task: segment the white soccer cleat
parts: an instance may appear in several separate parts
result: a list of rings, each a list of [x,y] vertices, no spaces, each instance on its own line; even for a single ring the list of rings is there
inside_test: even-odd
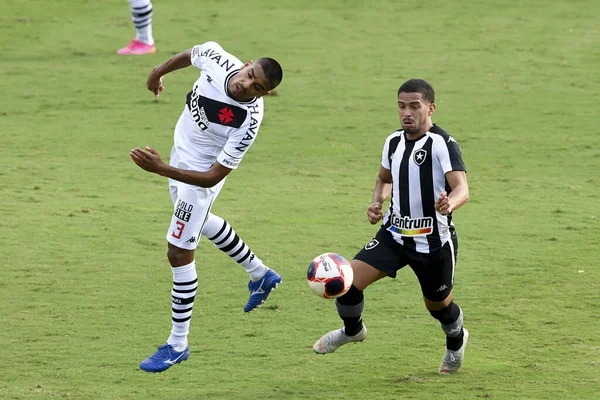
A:
[[[464,354],[467,343],[468,342],[469,334],[467,330],[463,328],[464,332],[463,343],[460,349],[456,351],[446,349],[446,351],[440,366],[439,369],[439,374],[443,375],[448,374],[454,374],[460,369],[464,359]]]
[[[343,328],[329,332],[323,336],[313,345],[313,349],[316,353],[321,354],[332,353],[343,345],[352,342],[362,342],[367,336],[367,328],[363,323],[362,329],[359,333],[353,336],[347,336]]]

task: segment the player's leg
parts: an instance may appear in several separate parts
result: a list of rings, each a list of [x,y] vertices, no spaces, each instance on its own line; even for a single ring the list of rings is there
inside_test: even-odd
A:
[[[367,335],[367,329],[362,320],[362,314],[364,307],[364,299],[363,290],[372,283],[388,275],[387,274],[360,260],[354,259],[351,263],[354,275],[353,283],[347,293],[336,299],[336,306],[338,314],[345,324],[342,328],[329,332],[323,336],[313,345],[313,349],[316,353],[321,354],[332,353],[344,344],[363,341]]]
[[[166,342],[177,351],[182,351],[188,347],[188,340],[187,340],[195,297],[198,286],[198,279],[195,261],[194,250],[183,249],[168,242],[168,250],[167,254],[172,271],[173,281],[173,286],[171,291],[172,303],[172,331]]]
[[[425,298],[425,303],[431,315],[440,322],[442,330],[446,333],[446,350],[439,368],[439,374],[451,374],[457,372],[460,368],[464,360],[464,355],[469,336],[468,331],[463,328],[463,314],[462,310],[452,299],[451,293],[444,301],[439,302],[435,302]]]
[[[118,50],[116,54],[123,55],[138,55],[155,53],[156,49],[152,32],[152,16],[153,8],[150,0],[128,0],[132,15],[132,20],[136,30],[136,38],[131,41],[128,46]]]
[[[245,268],[250,277],[248,288],[250,292],[250,297],[244,309],[245,312],[249,312],[259,307],[265,302],[272,290],[276,288],[281,281],[279,274],[265,265],[260,258],[256,256],[242,238],[238,235],[230,224],[219,216],[209,213],[202,232],[215,246]]]
[[[388,276],[395,277],[396,271],[405,264],[401,256],[395,249],[395,243],[388,232],[382,229],[378,233],[374,239],[368,243],[355,257],[351,263],[354,275],[353,284],[346,294],[336,299],[336,306],[338,314],[345,324],[342,328],[327,333],[314,344],[313,349],[318,354],[331,353],[344,344],[362,341],[367,337],[367,330],[362,320],[362,314],[364,307],[364,296],[363,292],[369,285],[382,278]]]
[[[439,321],[446,336],[446,350],[439,370],[440,374],[450,374],[456,372],[461,367],[464,357],[464,353],[468,339],[468,332],[463,327],[463,313],[460,307],[453,301],[452,290],[454,282],[454,272],[456,260],[453,241],[449,241],[442,249],[440,253],[430,257],[421,256],[421,262],[411,262],[411,266],[417,275],[420,282],[426,308],[435,319]]]
[[[176,364],[186,360],[189,356],[190,352],[187,340],[195,297],[198,286],[198,279],[194,257],[204,222],[216,194],[213,188],[205,189],[175,182],[170,180],[171,195],[174,202],[174,212],[169,229],[167,233],[168,249],[167,255],[171,266],[173,281],[173,286],[171,291],[172,303],[172,326],[171,333],[165,344],[159,347],[158,351],[140,363],[140,368],[149,372],[161,372]]]

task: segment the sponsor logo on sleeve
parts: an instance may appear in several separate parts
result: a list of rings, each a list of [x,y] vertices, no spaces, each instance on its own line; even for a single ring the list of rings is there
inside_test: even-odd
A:
[[[222,161],[223,165],[232,167],[236,167],[238,166],[240,162],[239,160],[231,159],[225,159],[223,160]]]

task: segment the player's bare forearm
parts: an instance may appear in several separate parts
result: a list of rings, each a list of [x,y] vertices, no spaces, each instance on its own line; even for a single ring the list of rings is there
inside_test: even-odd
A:
[[[179,69],[185,68],[191,65],[191,49],[189,49],[184,51],[173,56],[161,64],[155,67],[152,72],[153,74],[155,73],[161,76]]]
[[[378,203],[383,204],[390,197],[391,193],[391,183],[385,181],[378,177],[376,183],[375,187],[373,191],[373,197],[372,199],[373,203]]]
[[[464,182],[453,188],[451,192],[448,196],[449,205],[451,210],[455,210],[459,208],[463,205],[468,202],[469,198],[469,194],[468,183]]]
[[[377,179],[375,187],[373,193],[373,203],[378,203],[382,204],[390,197],[391,193],[391,186],[392,180],[391,171],[387,169],[380,165],[380,170]]]
[[[469,190],[465,171],[451,171],[446,174],[446,179],[451,189],[450,195],[445,192],[447,191],[442,191],[435,203],[435,209],[443,215],[447,215],[463,205],[469,200]]]
[[[156,173],[162,176],[166,177],[191,185],[207,188],[213,187],[223,179],[224,177],[219,174],[214,172],[212,169],[204,172],[201,171],[185,170],[177,168],[164,164]]]
[[[170,72],[187,67],[191,65],[191,49],[188,49],[170,58],[161,64],[153,68],[147,80],[147,86],[148,90],[154,93],[157,98],[162,90],[164,90],[163,82],[164,76]]]
[[[208,188],[214,186],[227,176],[232,170],[226,167],[217,162],[215,162],[208,171],[201,171],[185,170],[173,167],[161,160],[160,156],[156,150],[150,147],[143,149],[136,147],[131,150],[129,154],[132,160],[143,170],[176,180],[188,184]]]
[[[370,206],[368,207],[367,212],[368,221],[372,224],[378,223],[384,216],[382,209],[383,203],[391,196],[391,175],[390,171],[381,166],[374,190],[373,191],[373,200]]]

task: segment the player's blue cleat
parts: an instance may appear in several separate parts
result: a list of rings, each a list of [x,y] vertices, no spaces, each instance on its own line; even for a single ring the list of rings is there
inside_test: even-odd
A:
[[[244,312],[249,312],[261,306],[265,302],[272,290],[276,288],[281,281],[281,276],[271,269],[268,269],[264,276],[259,281],[250,281],[248,284],[248,288],[250,292],[250,296],[248,301],[244,308]]]
[[[188,359],[190,355],[190,350],[188,345],[182,352],[178,352],[169,344],[165,343],[164,345],[160,346],[156,352],[140,363],[140,369],[141,369],[147,372],[161,372],[166,370],[172,366]]]

